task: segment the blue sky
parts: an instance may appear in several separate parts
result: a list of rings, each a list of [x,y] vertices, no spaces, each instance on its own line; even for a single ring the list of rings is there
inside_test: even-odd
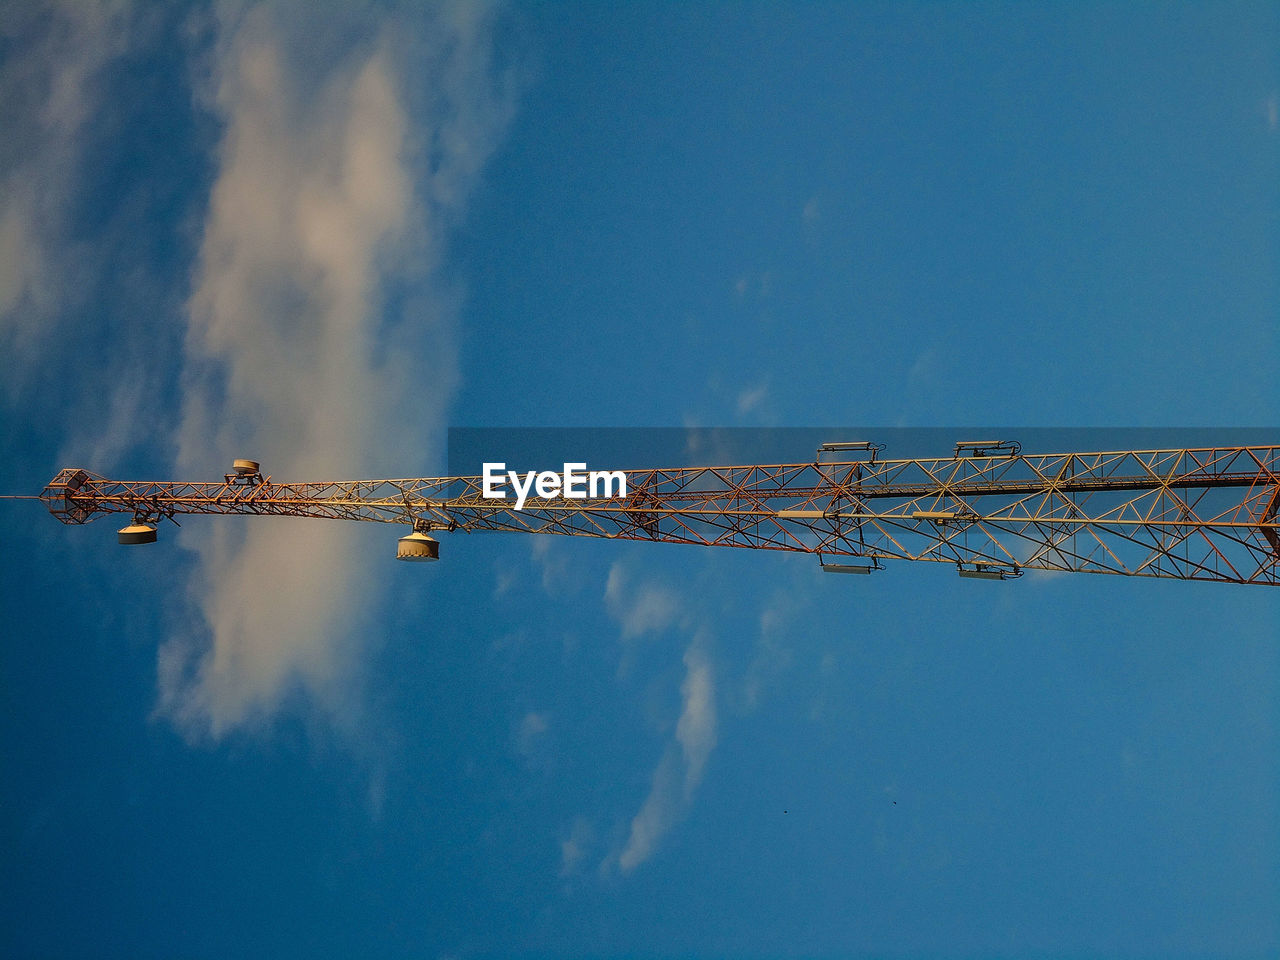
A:
[[[35,493],[63,465],[121,477],[218,478],[234,456],[255,456],[278,480],[427,475],[444,470],[448,426],[790,426],[1267,427],[1279,422],[1280,11],[1272,4],[563,4],[147,5],[0,4],[0,321],[3,493]],[[1273,956],[1280,948],[1280,597],[1263,588],[1066,575],[974,584],[932,565],[896,565],[874,578],[824,578],[810,559],[646,544],[452,536],[431,568],[392,562],[396,530],[268,519],[192,518],[147,549],[117,548],[112,521],[64,528],[31,502],[1,502],[0,952],[7,956],[839,956]]]

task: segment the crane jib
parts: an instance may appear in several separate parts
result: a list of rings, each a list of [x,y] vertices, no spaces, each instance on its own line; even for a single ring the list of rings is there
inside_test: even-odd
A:
[[[810,462],[598,471],[623,477],[623,483],[591,486],[584,464],[566,464],[563,475],[515,477],[516,498],[494,498],[494,475],[281,483],[261,474],[257,461],[239,460],[220,481],[117,481],[75,467],[59,472],[40,494],[54,517],[78,525],[112,512],[132,515],[134,523],[120,533],[122,543],[153,542],[157,523],[190,514],[251,514],[408,524],[422,538],[430,531],[544,533],[814,553],[831,569],[881,570],[883,559],[951,561],[967,576],[993,579],[1037,569],[1268,584],[1279,583],[1280,446],[1262,446],[1025,454],[1006,445],[983,444],[971,455],[929,459],[823,459],[844,450],[823,451]],[[437,557],[436,546],[415,540],[400,550]],[[825,563],[860,557],[862,564]]]

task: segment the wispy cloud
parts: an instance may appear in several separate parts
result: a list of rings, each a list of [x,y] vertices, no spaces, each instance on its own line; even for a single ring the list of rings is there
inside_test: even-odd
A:
[[[773,291],[773,273],[769,269],[758,273],[750,272],[741,274],[735,279],[734,290],[739,301],[760,301],[768,299]]]
[[[744,389],[738,395],[736,403],[737,416],[742,417],[758,410],[767,398],[769,391],[768,380],[753,387]]]
[[[0,74],[0,117],[7,144],[0,152],[0,329],[10,350],[29,350],[49,329],[68,265],[70,209],[77,198],[79,169],[85,160],[85,126],[98,104],[100,70],[127,47],[127,6],[120,4],[84,4],[68,2],[43,5],[8,4],[0,21],[0,37],[7,41],[4,67]]]
[[[787,616],[785,612],[788,603],[786,599],[775,598],[774,605],[763,610],[760,616],[760,629],[755,645],[755,654],[747,668],[741,687],[741,707],[748,712],[755,710],[761,701],[763,693],[770,682],[789,668],[792,658],[792,651],[784,642],[784,627]]]
[[[549,722],[548,715],[544,712],[529,711],[525,714],[519,724],[515,734],[516,750],[527,759],[532,757],[536,752],[539,742],[549,728]]]
[[[686,674],[681,690],[682,710],[677,724],[675,743],[668,746],[654,773],[649,794],[631,823],[627,841],[617,860],[618,870],[627,874],[651,857],[658,842],[687,812],[717,739],[715,686],[711,663],[702,648],[703,637],[698,635],[684,655]]]
[[[667,744],[652,777],[651,790],[630,822],[628,837],[622,849],[606,858],[600,868],[628,873],[650,858],[662,837],[686,815],[717,739],[716,688],[712,664],[707,651],[711,634],[706,627],[695,629],[683,658],[685,676],[681,688],[681,711],[672,741]],[[604,600],[609,614],[619,624],[623,641],[664,631],[678,624],[689,628],[691,618],[676,592],[652,580],[633,581],[621,563],[614,563],[608,575]]]
[[[650,582],[635,584],[631,583],[622,564],[616,563],[611,566],[607,579],[604,599],[609,612],[621,625],[623,639],[628,640],[653,632],[658,632],[667,628],[679,613],[679,602],[675,594],[666,587]]]
[[[104,71],[146,33],[128,3],[83,4],[66,0],[47,3],[8,3],[0,15],[0,42],[6,51],[0,69],[0,271],[0,352],[5,356],[4,399],[13,404],[50,372],[50,356],[64,364],[90,337],[68,335],[68,318],[76,316],[110,256],[98,235],[102,225],[78,223],[76,214],[87,193],[86,174],[94,170],[94,148],[113,113],[105,95]],[[128,274],[128,257],[119,257],[115,265],[122,275]],[[62,399],[65,406],[75,403],[75,397]]]
[[[561,538],[548,535],[538,535],[530,538],[530,553],[533,564],[540,571],[542,588],[550,596],[566,596],[575,593],[578,583],[572,573],[569,557]]]
[[[431,275],[450,223],[456,218],[512,107],[505,88],[493,72],[487,14],[477,4],[391,9],[372,27],[367,8],[357,22],[342,5],[225,7],[204,93],[225,125],[189,310],[184,408],[177,439],[179,471],[196,476],[219,475],[234,456],[254,456],[278,478],[319,479],[401,474],[426,464],[404,460],[408,450],[430,450],[442,431],[456,363],[449,336],[452,296]],[[353,713],[363,644],[353,627],[365,605],[378,596],[377,581],[345,525],[302,521],[245,525],[217,524],[183,536],[202,561],[194,598],[207,629],[173,637],[159,652],[160,709],[192,737],[220,735],[271,714],[288,694],[300,690],[337,719]],[[388,312],[391,291],[408,306],[399,316]]]
[[[0,18],[0,218],[0,353],[7,361],[0,399],[41,424],[40,470],[47,468],[46,457],[111,473],[127,453],[155,469],[172,453],[166,443],[177,417],[174,399],[181,346],[180,319],[187,288],[190,220],[203,205],[191,186],[203,176],[202,135],[182,77],[149,68],[176,45],[186,53],[197,50],[199,10],[122,0],[7,2]]]
[[[578,873],[595,840],[595,831],[591,823],[584,818],[579,817],[574,820],[568,836],[560,843],[561,857],[559,875],[563,880],[572,877]]]
[[[676,738],[680,745],[684,762],[686,799],[701,781],[703,770],[710,754],[716,743],[716,723],[715,690],[711,664],[696,637],[694,642],[684,655],[686,675],[682,688],[682,712],[677,725]]]

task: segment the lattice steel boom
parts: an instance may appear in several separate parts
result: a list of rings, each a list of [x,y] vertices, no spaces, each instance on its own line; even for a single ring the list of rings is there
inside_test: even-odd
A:
[[[260,474],[253,462],[237,461],[238,472],[212,482],[113,481],[79,469],[62,470],[40,495],[55,517],[75,525],[109,513],[132,514],[135,530],[155,532],[150,524],[182,514],[255,514],[411,524],[416,531],[515,531],[815,553],[829,570],[866,573],[890,558],[955,563],[965,575],[1003,579],[1036,569],[1277,585],[1280,580],[1280,447],[1264,446],[1022,455],[1016,446],[994,442],[958,444],[954,456],[937,459],[878,460],[873,445],[831,444],[809,463],[629,470],[627,496],[595,499],[530,499],[519,512],[511,500],[484,499],[479,476],[280,484]]]

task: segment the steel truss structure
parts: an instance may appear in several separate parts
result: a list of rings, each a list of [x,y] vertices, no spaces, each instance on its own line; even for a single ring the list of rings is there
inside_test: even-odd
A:
[[[1030,569],[1277,585],[1280,581],[1280,447],[1260,446],[1023,455],[1015,444],[995,442],[959,443],[953,456],[937,459],[879,459],[872,444],[827,444],[810,463],[628,470],[626,496],[606,499],[529,498],[519,512],[512,500],[485,499],[479,476],[281,484],[262,474],[226,475],[221,482],[114,481],[74,468],[61,471],[40,495],[54,516],[72,525],[123,512],[141,524],[188,514],[248,514],[411,524],[416,531],[511,531],[814,553],[831,571],[867,573],[889,559],[951,563],[967,575],[1003,580]]]

